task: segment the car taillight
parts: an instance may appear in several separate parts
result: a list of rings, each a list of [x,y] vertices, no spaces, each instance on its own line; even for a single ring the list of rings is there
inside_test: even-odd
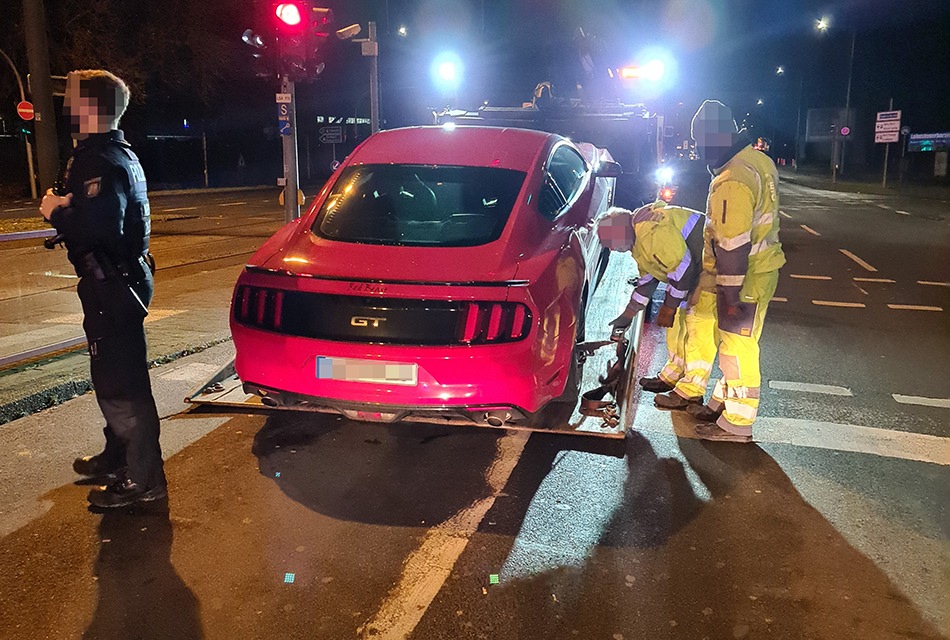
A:
[[[235,319],[242,323],[265,329],[279,330],[281,326],[281,320],[284,292],[279,290],[247,286],[242,285],[237,288],[233,305],[233,312]]]
[[[526,337],[531,329],[531,314],[526,306],[519,303],[497,302],[468,302],[465,306],[459,320],[457,333],[459,342],[463,344],[487,344],[513,341]]]

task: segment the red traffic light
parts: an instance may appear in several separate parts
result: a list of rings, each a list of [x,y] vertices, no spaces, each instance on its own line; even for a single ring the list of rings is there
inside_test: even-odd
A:
[[[300,25],[303,20],[301,8],[299,4],[295,3],[281,3],[276,6],[275,13],[278,19],[287,26],[295,27]]]

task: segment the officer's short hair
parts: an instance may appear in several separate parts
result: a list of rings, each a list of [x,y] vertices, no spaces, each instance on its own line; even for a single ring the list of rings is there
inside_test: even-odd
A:
[[[109,71],[99,69],[97,70],[81,70],[73,71],[70,75],[75,75],[79,81],[80,94],[84,97],[92,98],[96,103],[100,116],[111,117],[116,123],[121,119],[130,101],[130,90],[123,80]]]

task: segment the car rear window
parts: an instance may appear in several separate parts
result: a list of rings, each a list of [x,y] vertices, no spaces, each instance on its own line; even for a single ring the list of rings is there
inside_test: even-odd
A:
[[[342,241],[375,244],[452,247],[481,245],[496,240],[504,228],[526,176],[524,172],[506,169],[481,167],[415,165],[359,165],[346,168],[321,208],[312,230],[322,237]]]

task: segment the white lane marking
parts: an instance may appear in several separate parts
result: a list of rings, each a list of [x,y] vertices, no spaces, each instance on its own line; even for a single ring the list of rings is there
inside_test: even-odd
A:
[[[892,279],[882,278],[855,277],[854,277],[853,280],[860,282],[877,283],[895,283],[896,281]]]
[[[25,211],[33,209],[33,207],[22,207],[20,208],[12,208],[2,210],[5,212],[12,212]]]
[[[223,203],[217,205],[220,207],[235,206],[248,204],[246,203],[248,202],[233,202],[229,203]]]
[[[773,380],[769,382],[769,388],[779,390],[795,391],[840,396],[853,396],[851,390],[847,388],[839,386],[809,383]]]
[[[828,276],[811,275],[795,274],[789,274],[789,277],[796,279],[813,280],[831,280],[832,278]]]
[[[757,419],[753,428],[755,442],[763,445],[780,444],[837,451],[844,451],[950,466],[950,438],[909,432],[868,427],[856,425],[788,418],[762,416]],[[672,421],[673,412],[665,412],[655,408],[652,403],[638,405],[634,427],[639,431],[675,435],[679,437],[696,438],[693,428],[695,421]]]
[[[773,296],[771,299],[772,302],[781,302],[783,303],[788,302],[788,299],[784,297]]]
[[[925,311],[942,312],[944,308],[936,306],[917,305],[897,304],[888,304],[887,306],[892,309],[899,310],[908,310]]]
[[[897,394],[892,394],[892,398],[899,403],[915,405],[942,408],[950,408],[950,399],[940,398],[932,398],[917,396],[913,396]]]
[[[790,219],[792,218],[792,216],[784,211],[779,211],[780,216]]]
[[[838,249],[841,253],[854,261],[865,269],[870,272],[877,272],[878,270],[854,254],[849,251],[845,249]]]
[[[907,216],[911,215],[909,212],[901,210],[895,210],[898,214]]]
[[[866,308],[866,305],[863,303],[843,302],[835,301],[813,300],[812,299],[812,303],[819,306],[837,307],[848,308]]]
[[[891,208],[885,205],[881,204],[877,204],[873,205],[875,206],[882,209],[890,211],[892,209]]]
[[[373,617],[356,630],[359,637],[371,637],[375,640],[399,640],[409,637],[438,593],[474,533],[504,487],[519,460],[529,436],[530,432],[510,432],[498,441],[496,457],[485,474],[490,493],[457,513],[445,522],[427,532],[419,548],[407,557],[400,580]]]
[[[858,285],[854,283],[852,283],[855,288],[857,289],[863,294],[867,296],[870,295],[869,292],[864,289]]]
[[[917,281],[918,284],[922,285],[931,286],[935,286],[950,287],[950,282],[928,281]]]
[[[69,279],[78,279],[79,276],[73,274],[65,273],[67,274],[50,271],[46,271],[44,272],[29,272],[28,275],[35,276],[41,276],[58,278]]]
[[[821,236],[821,234],[806,225],[803,224],[799,226],[804,230],[816,236]]]
[[[159,210],[160,213],[173,212],[182,211],[197,210],[198,208],[196,205],[191,207],[185,207],[171,208]]]

